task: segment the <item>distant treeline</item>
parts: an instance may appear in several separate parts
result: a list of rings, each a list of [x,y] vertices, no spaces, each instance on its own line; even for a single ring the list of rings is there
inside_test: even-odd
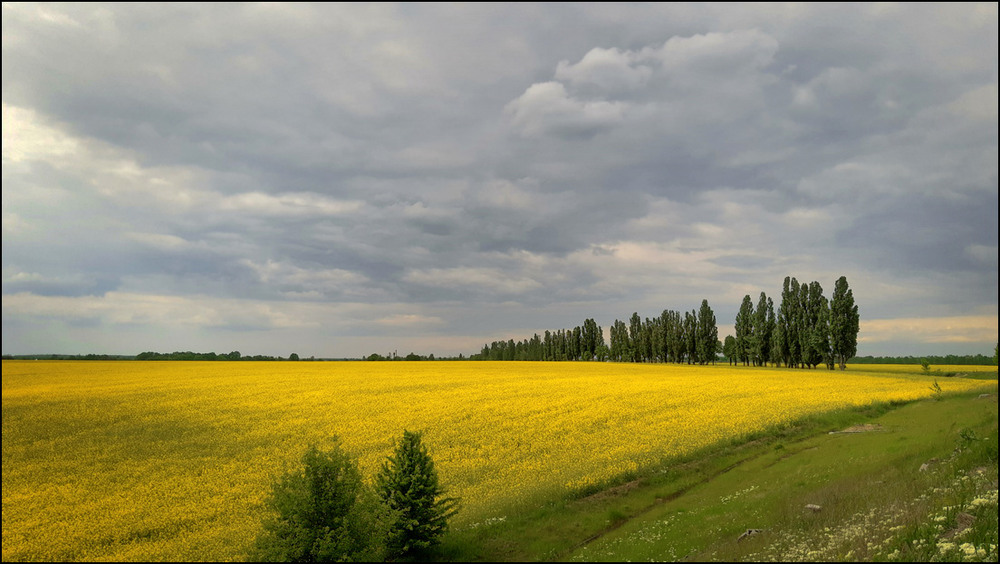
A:
[[[520,341],[497,341],[484,345],[480,353],[469,357],[473,360],[576,361],[653,362],[669,362],[695,364],[715,363],[723,345],[719,342],[715,315],[707,300],[702,300],[700,309],[687,312],[665,310],[659,317],[642,319],[637,312],[632,313],[628,324],[617,319],[609,329],[610,344],[605,343],[602,328],[592,319],[586,319],[582,326],[545,332]]]
[[[837,280],[832,299],[827,299],[819,282],[800,283],[793,277],[785,277],[779,307],[762,291],[756,310],[749,294],[745,296],[735,322],[736,335],[719,342],[716,318],[707,300],[702,300],[701,308],[683,312],[666,309],[655,318],[643,318],[635,311],[627,322],[616,319],[609,331],[610,342],[605,344],[602,328],[592,319],[585,320],[582,326],[537,334],[522,340],[497,341],[484,345],[480,353],[469,357],[473,360],[605,361],[647,363],[668,362],[694,364],[715,363],[720,353],[732,363],[761,366],[771,363],[788,367],[815,368],[823,363],[831,370],[837,365],[844,370],[848,359],[856,354],[859,316],[846,276]]]
[[[233,351],[226,354],[222,354],[213,352],[203,353],[197,353],[189,351],[178,351],[170,353],[161,353],[149,351],[141,353],[135,357],[136,360],[147,361],[163,360],[204,361],[281,361],[285,360],[296,361],[301,360],[296,353],[292,353],[287,359],[277,356],[258,355],[248,356],[244,356],[238,351]]]
[[[374,353],[364,358],[364,360],[371,361],[424,361],[447,360],[467,360],[462,353],[455,357],[437,357],[432,353],[428,355],[421,355],[411,352],[404,356],[399,356],[395,353],[390,353],[384,356]]]
[[[974,355],[964,355],[926,356],[921,357],[907,356],[901,356],[897,357],[889,356],[865,356],[852,358],[850,362],[860,364],[894,364],[921,365],[922,361],[926,360],[932,365],[997,365],[997,358],[980,354]]]
[[[203,353],[197,353],[189,351],[178,351],[170,353],[150,352],[141,353],[137,355],[118,355],[96,354],[75,355],[55,354],[21,355],[3,355],[3,359],[32,360],[91,360],[102,361],[135,360],[145,361],[154,360],[220,361],[283,361],[287,360],[296,361],[301,360],[297,354],[293,353],[287,358],[263,355],[244,356],[236,350],[227,354],[221,354],[213,352]],[[318,360],[311,357],[303,360]]]
[[[50,354],[22,355],[3,355],[2,359],[9,360],[93,360],[100,361],[123,360],[135,360],[136,357],[132,355],[118,355],[96,354],[91,353],[82,355]]]

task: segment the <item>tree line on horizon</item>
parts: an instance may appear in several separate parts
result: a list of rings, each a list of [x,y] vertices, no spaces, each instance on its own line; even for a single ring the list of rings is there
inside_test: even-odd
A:
[[[887,364],[910,365],[920,365],[924,360],[933,365],[959,365],[980,366],[997,365],[997,355],[989,356],[983,354],[967,355],[950,355],[904,356],[857,356],[849,360],[854,364]]]
[[[715,363],[718,359],[717,353],[721,351],[715,314],[707,300],[702,300],[700,309],[682,313],[672,310],[664,310],[659,317],[642,319],[637,312],[632,313],[628,324],[616,319],[609,331],[610,344],[605,342],[602,328],[592,319],[586,319],[582,326],[545,332],[520,341],[495,341],[484,346],[479,354],[469,356],[471,360],[588,361],[640,362],[670,362],[694,364]]]
[[[147,351],[136,355],[135,360],[145,361],[160,360],[235,361],[281,361],[285,360],[296,361],[300,360],[299,356],[295,353],[291,353],[287,359],[278,356],[260,355],[243,355],[238,351],[233,351],[229,353],[217,353],[213,352],[203,353],[198,353],[190,351],[177,351],[170,353],[160,353],[151,351]]]
[[[545,332],[520,341],[500,340],[484,345],[480,353],[470,356],[471,360],[604,361],[645,363],[658,362],[701,364],[717,362],[719,352],[732,363],[741,362],[746,365],[763,366],[769,363],[789,367],[814,368],[824,363],[831,369],[838,364],[842,370],[856,353],[859,328],[859,313],[846,277],[842,276],[836,282],[832,299],[827,299],[819,282],[800,283],[793,277],[785,277],[779,307],[775,310],[773,300],[761,292],[756,308],[749,294],[745,296],[735,320],[735,336],[727,336],[725,342],[719,342],[715,315],[707,300],[703,300],[700,309],[683,312],[665,309],[658,317],[642,319],[635,311],[627,323],[617,319],[609,329],[610,344],[605,343],[602,328],[592,319],[586,319],[582,326]]]

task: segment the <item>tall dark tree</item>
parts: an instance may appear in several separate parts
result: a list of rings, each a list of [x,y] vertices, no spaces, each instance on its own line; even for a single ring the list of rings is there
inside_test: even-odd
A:
[[[707,299],[702,301],[697,317],[697,355],[701,364],[705,364],[710,362],[714,363],[716,359],[716,354],[718,347],[718,331],[716,318],[712,309],[709,305]]]
[[[859,331],[859,317],[858,308],[854,301],[853,293],[845,276],[841,276],[836,282],[830,306],[830,321],[831,347],[834,360],[839,366],[841,370],[845,370],[847,360],[855,356],[857,351],[857,338]]]
[[[774,319],[773,302],[761,291],[757,306],[754,312],[751,347],[751,351],[755,366],[765,366],[770,359],[771,337],[773,330]]]
[[[693,310],[684,314],[683,331],[684,349],[684,353],[688,364],[692,364],[698,362],[697,351],[697,312]]]
[[[794,277],[786,277],[783,284],[782,299],[777,317],[777,322],[781,339],[779,349],[783,352],[782,356],[787,367],[799,366],[802,361],[799,329],[801,325],[799,296],[800,292],[800,285]]]
[[[653,360],[652,345],[653,338],[652,334],[653,330],[650,318],[646,318],[641,325],[639,345],[639,354],[640,362],[650,362]]]
[[[584,321],[582,328],[582,358],[585,360],[593,360],[596,354],[597,349],[603,342],[603,337],[601,329],[593,318],[589,318]]]
[[[783,361],[788,367],[788,361],[789,357],[787,349],[787,338],[784,325],[779,321],[780,317],[776,316],[776,322],[771,337],[771,361],[776,366],[780,366]]]
[[[814,329],[814,341],[813,346],[818,351],[822,358],[821,362],[825,363],[829,370],[833,370],[835,365],[834,357],[832,351],[830,325],[830,317],[829,302],[824,296],[821,301],[822,305],[816,327]]]
[[[799,291],[799,336],[801,360],[807,367],[814,368],[826,360],[829,341],[825,322],[828,303],[819,282],[813,281],[807,285],[803,284]]]
[[[723,349],[723,354],[727,359],[730,365],[737,363],[738,359],[736,351],[736,342],[735,337],[731,335],[727,335],[724,342]]]
[[[376,478],[376,491],[388,507],[398,513],[390,536],[389,549],[395,556],[409,556],[436,545],[447,528],[447,520],[457,512],[457,500],[444,497],[433,462],[421,440],[421,433],[405,431],[402,438],[393,455],[385,462]]]
[[[629,325],[629,360],[633,362],[641,362],[642,328],[642,322],[640,316],[635,311],[630,318]]]
[[[668,326],[667,337],[669,342],[670,356],[671,361],[677,363],[682,363],[684,360],[684,352],[685,348],[684,337],[684,328],[681,313],[671,309],[668,313]]]
[[[735,335],[738,358],[747,366],[751,358],[751,354],[753,341],[753,325],[754,316],[753,303],[749,293],[743,299],[741,306],[737,314],[735,324]]]
[[[620,362],[623,361],[630,361],[628,328],[622,320],[615,320],[610,331],[610,356],[611,360]]]
[[[658,317],[648,320],[651,328],[651,346],[652,356],[651,360],[654,362],[666,362],[666,343],[664,326],[662,322],[662,317]]]

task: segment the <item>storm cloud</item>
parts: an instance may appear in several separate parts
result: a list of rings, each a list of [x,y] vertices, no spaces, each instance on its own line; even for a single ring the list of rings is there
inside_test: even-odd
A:
[[[650,317],[665,309],[692,309],[707,297],[726,334],[744,294],[778,296],[784,276],[820,281],[830,294],[835,279],[846,274],[862,313],[860,354],[986,353],[997,337],[997,7],[990,5],[357,5],[3,5],[3,353],[136,353],[145,350],[240,350],[247,354],[357,357],[396,349],[439,354],[477,353],[482,343],[580,324],[590,316],[605,328],[635,311]]]

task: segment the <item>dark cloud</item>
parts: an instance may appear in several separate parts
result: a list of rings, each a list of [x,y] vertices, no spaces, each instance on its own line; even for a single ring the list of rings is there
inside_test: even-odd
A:
[[[3,5],[4,190],[4,327],[33,323],[32,311],[95,323],[110,336],[129,323],[133,339],[160,333],[179,343],[139,347],[212,348],[178,341],[192,337],[228,345],[236,332],[256,343],[302,343],[299,354],[360,355],[328,343],[389,343],[408,332],[447,342],[577,324],[589,316],[606,326],[616,317],[694,307],[707,296],[724,326],[745,293],[775,292],[786,274],[831,284],[843,272],[858,281],[857,297],[879,318],[986,315],[996,320],[997,176],[997,30],[995,6],[922,6],[494,5],[490,6],[378,5],[49,6]],[[15,340],[5,332],[4,348],[44,350],[41,328]],[[131,342],[88,338],[70,328],[54,344]],[[916,300],[935,305],[913,311]]]

